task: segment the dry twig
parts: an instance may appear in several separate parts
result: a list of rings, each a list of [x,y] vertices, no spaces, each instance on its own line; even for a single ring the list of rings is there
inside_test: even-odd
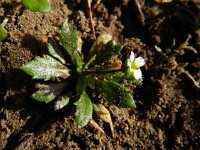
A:
[[[92,38],[96,39],[95,30],[94,29],[94,25],[92,17],[91,4],[91,0],[87,0],[87,8],[89,19],[89,25],[91,29],[91,34]]]
[[[89,123],[89,124],[93,127],[99,132],[105,134],[104,130],[100,127],[99,126],[94,120],[90,120]]]
[[[138,18],[141,24],[143,25],[145,21],[145,18],[141,8],[141,6],[138,0],[133,0],[134,2],[135,7],[136,5],[138,16]]]

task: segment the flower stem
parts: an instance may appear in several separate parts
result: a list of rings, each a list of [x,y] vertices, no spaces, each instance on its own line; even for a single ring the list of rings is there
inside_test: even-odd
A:
[[[95,71],[88,70],[83,73],[90,74],[94,74],[92,73],[96,74],[94,73],[98,74],[96,73],[100,74],[111,73],[117,72],[124,71],[128,68],[126,67],[124,67],[124,68],[112,70],[93,70]]]

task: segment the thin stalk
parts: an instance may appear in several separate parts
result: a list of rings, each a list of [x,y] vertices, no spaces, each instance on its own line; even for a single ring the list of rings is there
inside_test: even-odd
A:
[[[96,70],[94,71],[88,70],[83,73],[90,74],[98,74],[96,73],[100,74],[111,73],[117,72],[124,71],[128,68],[127,67],[123,68],[114,70]]]

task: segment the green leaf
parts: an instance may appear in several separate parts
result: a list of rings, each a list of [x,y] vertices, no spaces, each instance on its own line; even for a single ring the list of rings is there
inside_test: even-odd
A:
[[[79,94],[80,94],[84,91],[85,91],[87,86],[88,86],[93,89],[95,88],[95,84],[94,81],[91,76],[87,75],[89,76],[80,76],[78,80],[76,89]]]
[[[47,12],[51,10],[51,5],[49,1],[50,0],[21,0],[22,5],[26,8],[31,10],[32,11]]]
[[[60,32],[60,37],[61,43],[68,53],[70,54],[77,50],[78,44],[77,46],[78,40],[77,29],[74,27],[70,28],[68,24],[68,21],[66,20],[61,27]]]
[[[51,57],[47,55],[44,55],[42,59],[42,57],[37,57],[33,60],[29,62],[20,68],[23,70],[23,71],[32,76],[33,79],[42,79],[46,81],[51,79],[60,78],[66,79],[67,78],[70,76],[69,71],[69,69],[58,61]]]
[[[56,45],[54,41],[50,39],[49,38],[48,46],[48,50],[49,54],[55,58],[56,58],[61,62],[64,64],[66,64],[66,62],[63,55],[62,51],[59,50]]]
[[[115,42],[117,41],[112,40],[110,41],[102,47],[101,51],[98,52],[98,57],[96,57],[96,59],[94,61],[95,64],[100,64],[106,61],[108,61],[114,56],[117,54],[120,54],[121,50],[122,50],[123,46],[122,44]]]
[[[82,72],[82,66],[83,64],[82,59],[79,54],[78,51],[74,51],[72,55],[71,56],[73,64],[77,67],[77,72],[80,72],[78,73]]]
[[[80,99],[75,103],[77,111],[77,115],[75,119],[76,122],[78,126],[78,128],[84,127],[88,123],[90,119],[92,119],[93,108],[93,104],[92,104],[91,100],[86,92],[84,91],[81,95]]]
[[[97,80],[96,81],[96,87],[100,92],[102,97],[109,102],[109,103],[114,104],[121,107],[134,108],[136,107],[134,100],[129,89],[120,84],[113,81]]]
[[[38,101],[48,103],[50,102],[60,95],[61,93],[67,85],[67,83],[65,82],[61,82],[63,83],[53,84],[48,84],[50,85],[42,84],[38,84],[37,83],[36,88],[38,88],[38,91],[32,94],[32,98]]]
[[[112,69],[109,73],[103,73],[99,75],[99,77],[104,78],[108,80],[113,81],[118,83],[122,83],[126,80],[128,80],[124,77],[126,77],[124,72],[122,71],[113,72],[115,71],[112,72]]]
[[[95,53],[101,51],[102,47],[110,41],[112,40],[112,36],[108,34],[103,34],[99,35],[99,36],[94,43],[91,48],[90,53],[91,55],[91,53]]]
[[[0,41],[3,41],[7,36],[7,30],[0,26]]]
[[[78,44],[79,46],[78,40],[77,29],[75,27],[69,28],[68,21],[66,20],[62,26],[60,32],[60,37],[61,43],[64,48],[71,57],[72,61],[73,64],[77,67],[77,71],[80,72],[82,68],[82,59],[78,52],[78,47],[79,49]]]
[[[123,47],[123,44],[119,43],[114,40],[112,40],[112,36],[108,34],[102,34],[104,35],[100,35],[95,42],[92,47],[89,54],[88,59],[88,60],[92,59],[90,58],[96,54],[98,54],[95,60],[94,59],[94,64],[100,64],[106,61],[109,61],[114,55],[119,54],[120,54],[121,51]]]

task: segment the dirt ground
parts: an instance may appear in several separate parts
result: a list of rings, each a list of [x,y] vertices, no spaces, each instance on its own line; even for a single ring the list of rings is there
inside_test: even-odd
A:
[[[51,111],[51,106],[39,103],[31,99],[31,94],[34,90],[34,86],[35,82],[28,76],[19,70],[21,66],[31,60],[36,56],[46,53],[47,39],[50,37],[58,38],[59,29],[62,23],[68,18],[69,22],[77,27],[79,34],[82,38],[84,43],[84,48],[88,48],[93,41],[91,37],[89,24],[85,1],[74,0],[51,0],[52,6],[52,11],[48,13],[44,13],[32,12],[23,8],[14,0],[1,0],[0,5],[0,16],[1,22],[5,17],[9,18],[6,28],[9,33],[7,39],[0,44],[0,140],[0,149],[148,149],[152,150],[157,149],[173,149],[196,150],[200,149],[200,91],[186,75],[179,75],[174,65],[179,64],[190,63],[186,68],[195,79],[200,82],[200,0],[172,0],[172,2],[164,3],[160,0],[141,0],[141,9],[145,17],[142,18],[133,0],[102,0],[96,8],[93,8],[93,18],[96,35],[104,33],[108,33],[114,36],[116,40],[126,43],[126,47],[122,50],[126,53],[132,50],[139,55],[144,57],[147,63],[142,69],[144,77],[143,84],[134,88],[134,98],[138,107],[134,110],[119,108],[115,106],[109,106],[114,126],[114,136],[112,136],[109,125],[95,118],[94,119],[104,130],[106,134],[104,135],[97,133],[95,129],[89,125],[79,130],[73,120],[75,111],[67,107],[61,111],[55,112]],[[180,56],[174,56],[172,55],[178,46],[186,40],[189,33],[192,37],[189,42],[198,52],[198,54],[186,50],[184,55]],[[161,48],[162,52],[155,48],[155,45]]]

